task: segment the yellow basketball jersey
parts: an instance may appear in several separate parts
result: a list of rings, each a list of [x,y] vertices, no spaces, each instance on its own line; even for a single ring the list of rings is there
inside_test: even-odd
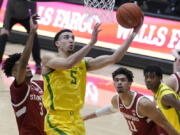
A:
[[[43,74],[44,86],[44,92],[43,101],[45,108],[49,111],[57,110],[55,111],[62,110],[78,110],[83,107],[85,94],[86,84],[86,65],[85,60],[82,60],[82,61],[70,69],[65,69],[67,70],[61,69],[59,69],[51,71],[51,72],[44,75]]]
[[[163,97],[164,96],[169,94],[173,94],[176,98],[176,99],[180,99],[180,98],[177,93],[170,88],[166,85],[162,83],[161,83],[159,88],[157,92],[155,94],[155,99],[157,104],[164,115],[171,125],[180,133],[180,111],[177,111],[173,108],[169,108],[162,105],[161,101]]]

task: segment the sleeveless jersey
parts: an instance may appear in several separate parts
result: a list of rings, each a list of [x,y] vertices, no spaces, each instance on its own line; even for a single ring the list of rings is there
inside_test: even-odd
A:
[[[10,87],[10,91],[12,104],[15,114],[19,132],[19,135],[46,135],[44,131],[44,121],[45,113],[46,113],[42,103],[43,87],[43,82],[41,81],[32,81],[30,85],[29,85],[25,82],[19,86],[17,87],[14,80]]]
[[[178,88],[174,91],[178,92],[176,93],[180,95],[180,76],[179,72],[177,72],[173,74],[176,78],[177,85],[176,88]]]
[[[85,92],[86,86],[86,67],[85,60],[83,60],[70,69],[57,69],[50,72],[44,75],[43,74],[44,86],[44,91],[43,102],[45,107],[48,111],[52,111],[57,110],[55,111],[64,110],[75,111],[81,109],[84,103]]]
[[[173,94],[175,97],[175,98],[180,100],[180,98],[176,92],[171,89],[171,88],[166,85],[162,83],[161,83],[159,87],[157,92],[155,94],[155,99],[157,104],[161,111],[172,126],[180,133],[180,111],[176,111],[176,109],[171,107],[171,108],[163,106],[161,102],[162,102],[163,95],[164,96],[169,94]]]
[[[132,100],[129,106],[125,106],[121,101],[120,98],[118,98],[119,102],[119,108],[121,113],[122,113],[126,120],[130,130],[132,133],[132,135],[161,135],[158,133],[157,126],[155,123],[146,117],[140,116],[138,113],[138,104],[141,98],[144,98],[144,96],[140,94],[135,92]],[[160,134],[162,135],[164,135],[164,134]]]

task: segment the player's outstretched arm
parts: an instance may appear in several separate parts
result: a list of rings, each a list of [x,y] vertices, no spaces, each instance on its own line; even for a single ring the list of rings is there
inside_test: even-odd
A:
[[[141,24],[140,24],[136,27],[133,29],[133,31],[126,41],[125,41],[123,45],[122,45],[111,55],[105,55],[94,58],[88,58],[87,61],[87,68],[90,72],[90,70],[94,70],[102,68],[110,64],[114,64],[120,61],[123,57],[130,45],[134,38],[137,34],[141,27],[143,23],[143,19],[142,18]]]
[[[112,98],[111,103],[113,104],[104,107],[102,108],[97,109],[96,111],[90,114],[84,116],[83,119],[83,120],[87,120],[95,118],[102,116],[108,115],[114,113],[118,112],[117,105],[118,107],[117,103],[118,105],[117,100],[117,95],[116,95]]]
[[[52,69],[60,69],[58,68],[64,69],[68,69],[75,65],[76,64],[80,61],[88,54],[92,47],[97,41],[99,32],[102,31],[99,28],[101,24],[99,24],[97,23],[94,27],[92,34],[91,40],[90,40],[89,44],[86,45],[78,51],[66,58],[55,57],[51,57],[47,55],[43,56],[43,65]]]
[[[30,19],[30,30],[28,38],[26,42],[26,43],[25,47],[23,51],[17,67],[17,72],[15,77],[16,81],[16,82],[18,85],[22,83],[25,79],[26,73],[26,67],[27,67],[31,52],[32,52],[33,43],[35,34],[37,30],[38,26],[37,21],[38,18],[39,20],[39,16],[36,14],[35,14],[31,16]]]
[[[179,135],[177,131],[172,127],[166,119],[158,108],[156,108],[156,104],[148,99],[148,98],[145,97],[143,98],[139,101],[138,108],[138,113],[143,116],[147,117],[154,121],[155,123],[161,127],[170,135]]]

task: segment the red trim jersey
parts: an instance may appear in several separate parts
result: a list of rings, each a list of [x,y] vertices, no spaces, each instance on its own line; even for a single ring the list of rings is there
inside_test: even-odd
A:
[[[44,117],[46,113],[42,103],[43,87],[43,81],[31,81],[30,85],[29,85],[25,82],[19,86],[16,85],[15,81],[11,84],[10,89],[11,100],[15,115],[18,127],[19,133],[19,135],[45,135],[44,128]]]
[[[132,135],[166,135],[163,133],[159,133],[157,127],[157,126],[153,121],[146,117],[142,116],[138,114],[138,104],[141,99],[145,97],[144,96],[140,94],[135,92],[133,97],[132,101],[129,106],[124,105],[121,101],[119,97],[118,99],[120,112],[122,113],[127,122],[129,129],[132,133]]]

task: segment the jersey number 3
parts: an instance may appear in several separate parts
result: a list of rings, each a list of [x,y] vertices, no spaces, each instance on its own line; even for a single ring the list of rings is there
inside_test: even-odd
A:
[[[77,78],[76,77],[77,71],[75,71],[71,70],[70,74],[71,72],[72,81],[71,79],[71,84],[76,84],[77,82]]]

